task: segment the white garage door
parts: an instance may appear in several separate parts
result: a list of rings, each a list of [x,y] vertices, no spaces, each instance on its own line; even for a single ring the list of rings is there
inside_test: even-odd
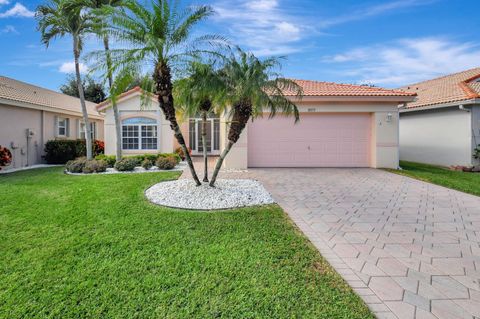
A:
[[[316,114],[302,114],[298,123],[294,124],[293,117],[276,116],[273,120],[266,117],[255,119],[253,123],[249,123],[248,130],[248,167],[370,167],[371,116],[367,113],[329,114]]]

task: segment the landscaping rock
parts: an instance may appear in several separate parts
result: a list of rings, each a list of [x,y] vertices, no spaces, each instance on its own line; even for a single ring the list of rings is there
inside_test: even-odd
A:
[[[254,180],[244,179],[225,179],[217,180],[216,187],[210,187],[207,182],[197,187],[191,178],[159,183],[149,188],[145,193],[148,200],[155,204],[169,207],[198,210],[212,210],[271,204],[275,202],[260,182]]]

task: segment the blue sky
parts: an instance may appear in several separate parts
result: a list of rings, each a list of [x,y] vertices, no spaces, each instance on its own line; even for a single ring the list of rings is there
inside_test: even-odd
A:
[[[358,84],[365,83],[392,88],[442,75],[480,66],[480,37],[479,0],[342,0],[261,0],[253,1],[217,0],[184,0],[184,4],[211,4],[217,14],[201,27],[202,31],[222,34],[236,43],[260,56],[287,55],[283,65],[283,75],[295,78]],[[68,72],[73,72],[70,38],[56,40],[47,50],[41,43],[33,13],[42,0],[0,0],[0,74],[55,90],[64,82]],[[100,45],[92,38],[87,41],[86,51],[97,49]]]

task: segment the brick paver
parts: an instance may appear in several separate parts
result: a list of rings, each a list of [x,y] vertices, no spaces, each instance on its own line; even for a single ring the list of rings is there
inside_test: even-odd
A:
[[[254,178],[260,180],[271,193],[278,203],[321,253],[363,299],[379,318],[480,318],[480,197],[470,195],[413,179],[375,169],[250,169],[240,173],[224,172],[221,177]]]

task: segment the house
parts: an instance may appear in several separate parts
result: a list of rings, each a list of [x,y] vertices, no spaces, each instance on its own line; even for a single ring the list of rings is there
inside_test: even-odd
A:
[[[301,80],[295,80],[303,88],[304,96],[300,101],[296,101],[301,113],[299,122],[295,124],[293,118],[279,115],[270,120],[267,114],[250,122],[240,139],[224,162],[226,167],[240,169],[252,167],[378,167],[397,168],[399,160],[398,141],[398,104],[414,101],[415,93],[390,90],[374,87]],[[120,95],[118,102],[122,126],[122,145],[124,154],[137,154],[163,152],[172,152],[176,145],[172,132],[159,107],[155,96],[150,97],[150,105],[141,106],[142,92],[138,87]],[[228,119],[223,115],[211,115],[207,127],[207,143],[208,153],[216,156],[224,147],[228,130]],[[190,118],[183,121],[181,128],[193,155],[202,155],[202,147],[199,134],[200,126],[200,118]],[[115,154],[116,141],[113,111],[108,100],[96,106],[98,111],[105,113],[106,154]],[[293,100],[297,99],[294,92],[285,92]]]
[[[418,83],[409,85],[400,89],[406,92],[416,93],[418,97],[415,101],[409,102],[400,108],[400,156],[402,160],[441,165],[445,166],[456,165],[471,166],[477,162],[473,157],[473,151],[480,143],[480,67]]]
[[[85,137],[85,128],[81,110],[80,99],[19,81],[0,75],[0,145],[7,147],[12,153],[12,164],[4,169],[17,168],[42,163],[42,158],[45,142],[54,139],[76,139]],[[96,103],[87,102],[87,107],[94,138],[103,140],[103,115],[95,110]]]

